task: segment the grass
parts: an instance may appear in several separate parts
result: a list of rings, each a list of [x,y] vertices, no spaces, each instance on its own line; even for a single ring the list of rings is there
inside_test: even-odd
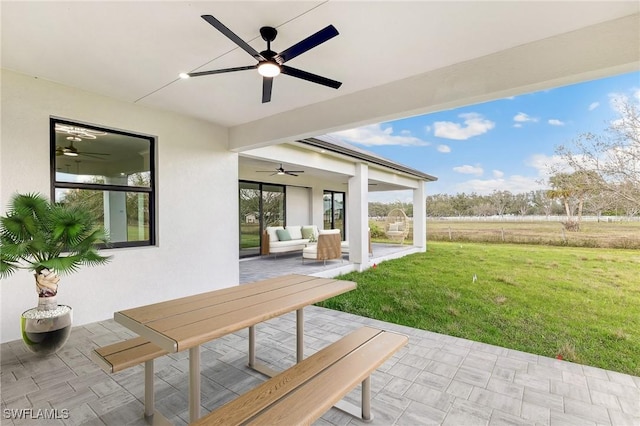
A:
[[[640,251],[497,244],[431,242],[427,252],[385,262],[362,273],[350,273],[340,278],[358,282],[356,290],[321,303],[322,306],[377,319],[550,357],[561,356],[565,360],[640,376]],[[478,280],[473,282],[474,273]]]

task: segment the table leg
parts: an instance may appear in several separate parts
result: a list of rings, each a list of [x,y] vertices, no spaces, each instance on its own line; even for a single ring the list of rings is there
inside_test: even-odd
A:
[[[361,419],[367,422],[373,420],[371,412],[371,377],[369,376],[362,382],[362,386],[361,405],[362,403]]]
[[[154,360],[145,361],[145,381],[144,398],[145,402],[144,407],[145,408],[144,413],[145,417],[153,417],[155,409],[154,406]]]
[[[189,409],[190,423],[200,418],[201,387],[200,378],[200,346],[199,345],[189,349]]]
[[[250,326],[249,329],[249,349],[248,347],[249,355],[249,367],[254,368],[255,366],[255,326]]]
[[[334,407],[360,420],[365,423],[369,423],[373,421],[374,417],[371,411],[371,379],[370,376],[362,380],[361,397],[361,406],[359,407],[344,399],[337,402]]]
[[[304,358],[304,321],[303,308],[301,308],[296,311],[296,322],[297,344],[297,362],[301,362]]]

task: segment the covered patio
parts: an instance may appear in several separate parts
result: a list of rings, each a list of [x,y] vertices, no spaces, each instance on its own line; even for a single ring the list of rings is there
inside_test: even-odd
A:
[[[322,277],[335,277],[341,274],[350,272],[354,270],[353,265],[347,254],[343,254],[342,259],[323,261],[303,260],[300,252],[294,252],[285,254],[256,257],[251,257],[240,260],[240,284],[283,275],[284,272]],[[373,243],[373,254],[368,255],[368,265],[378,264],[383,261],[407,255],[416,252],[415,247],[408,245]]]
[[[143,380],[141,366],[109,376],[89,359],[91,350],[132,336],[111,319],[115,311],[230,287],[276,272],[264,266],[290,262],[292,268],[303,268],[298,256],[239,260],[238,203],[239,183],[261,170],[272,170],[275,165],[307,168],[306,177],[321,170],[341,179],[318,187],[274,176],[270,182],[311,192],[306,213],[296,224],[318,224],[323,189],[348,193],[350,259],[343,263],[362,269],[385,252],[374,246],[374,258],[367,258],[367,186],[393,183],[412,190],[414,205],[426,205],[425,181],[406,182],[406,172],[383,176],[374,161],[322,157],[324,147],[317,146],[303,159],[297,152],[299,141],[361,126],[508,97],[639,69],[639,5],[636,1],[552,2],[284,2],[61,2],[2,1],[2,129],[0,151],[0,205],[5,206],[15,192],[40,192],[55,200],[58,181],[57,157],[64,159],[65,151],[90,154],[67,165],[77,172],[96,155],[109,156],[115,166],[126,166],[103,140],[65,145],[58,156],[54,121],[146,140],[145,149],[135,148],[151,177],[145,190],[152,208],[145,223],[150,236],[141,242],[125,239],[123,246],[112,250],[113,262],[65,278],[60,301],[73,306],[75,326],[68,344],[55,355],[41,360],[26,352],[20,339],[20,313],[36,302],[31,277],[22,273],[3,280],[1,292],[2,425],[33,424],[39,409],[54,409],[57,419],[37,420],[38,424],[141,425]],[[411,342],[373,375],[374,424],[516,424],[637,425],[640,421],[640,378],[375,321],[311,306],[307,311],[307,355],[364,323],[408,334]],[[335,25],[341,35],[296,60],[292,65],[342,82],[339,91],[288,76],[278,77],[270,103],[261,102],[260,91],[272,87],[254,71],[181,81],[179,73],[243,66],[253,62],[244,50],[200,18],[212,14],[259,51],[266,47],[258,32],[262,26],[278,27],[279,36],[273,47],[280,52],[328,25]],[[207,343],[202,350],[202,412],[211,410],[260,382],[262,377],[246,369],[247,332],[243,331]],[[158,359],[156,372],[157,408],[176,424],[187,423],[187,354],[182,352]],[[258,357],[278,369],[294,363],[295,317],[287,314],[258,326]],[[130,169],[106,171],[101,196],[129,181]],[[413,247],[388,257],[426,249],[424,209],[419,209]],[[310,274],[339,273],[338,262],[304,264]],[[317,424],[347,425],[356,422],[331,409]]]

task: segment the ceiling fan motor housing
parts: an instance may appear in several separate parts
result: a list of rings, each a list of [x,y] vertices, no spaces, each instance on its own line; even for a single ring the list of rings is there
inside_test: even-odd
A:
[[[262,39],[269,43],[275,40],[275,39],[277,35],[277,30],[272,27],[266,26],[260,28],[260,32]]]

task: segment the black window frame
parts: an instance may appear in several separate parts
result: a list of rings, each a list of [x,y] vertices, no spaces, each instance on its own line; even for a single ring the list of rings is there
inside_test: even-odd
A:
[[[346,232],[347,219],[346,216],[346,192],[341,191],[327,190],[323,190],[323,200],[325,195],[331,195],[331,229],[340,229],[341,233],[341,237],[343,241],[346,241],[346,235],[344,235]],[[336,194],[341,194],[342,196],[343,209],[342,216],[343,224],[342,228],[335,228],[335,212],[334,195]]]
[[[149,196],[149,240],[111,242],[107,245],[100,245],[102,249],[155,246],[157,232],[156,223],[156,147],[157,138],[153,136],[114,129],[104,126],[90,124],[51,116],[50,120],[50,166],[51,200],[56,200],[56,189],[76,189],[132,193],[143,193]],[[67,125],[143,139],[149,140],[149,162],[150,182],[149,187],[87,183],[59,182],[56,178],[56,135],[55,128],[56,124]]]
[[[287,219],[287,185],[283,184],[266,182],[239,179],[238,184],[238,200],[240,196],[240,187],[242,183],[253,184],[258,185],[258,190],[260,191],[259,204],[259,222],[260,244],[258,248],[262,246],[263,241],[262,240],[264,231],[266,227],[264,226],[263,197],[263,190],[264,186],[273,186],[282,188],[283,198],[283,222],[286,227]],[[248,257],[259,256],[260,254],[259,249],[257,254],[242,255],[241,257]],[[238,219],[240,216],[240,203],[238,203]],[[239,224],[238,233],[240,239],[241,232],[240,225]]]

